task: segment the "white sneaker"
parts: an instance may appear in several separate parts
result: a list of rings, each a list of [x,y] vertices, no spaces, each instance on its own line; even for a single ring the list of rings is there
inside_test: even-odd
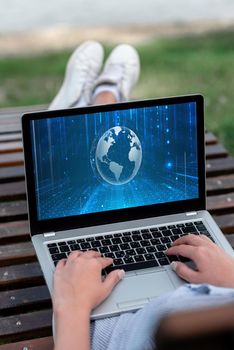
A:
[[[103,70],[94,85],[93,92],[95,97],[95,90],[103,85],[105,88],[105,90],[108,90],[108,85],[112,86],[116,86],[119,93],[120,101],[127,100],[129,96],[132,89],[138,80],[140,72],[140,60],[139,56],[137,52],[132,46],[125,44],[121,44],[116,47],[111,53],[106,62]]]
[[[68,62],[66,69],[65,77],[62,85],[58,93],[49,106],[49,110],[75,107],[84,106],[90,104],[92,95],[92,91],[94,83],[99,73],[102,66],[103,60],[104,55],[103,48],[100,43],[93,41],[86,41],[77,48],[73,53]]]

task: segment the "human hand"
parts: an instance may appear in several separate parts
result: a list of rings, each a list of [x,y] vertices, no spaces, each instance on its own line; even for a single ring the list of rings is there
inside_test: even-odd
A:
[[[229,255],[221,248],[204,235],[198,236],[191,234],[178,238],[166,252],[167,255],[180,255],[190,259],[196,264],[196,270],[194,270],[185,264],[178,261],[172,263],[172,267],[178,276],[191,283],[209,283],[218,286],[234,288],[234,258]]]
[[[54,276],[53,305],[54,311],[67,310],[72,312],[76,309],[84,309],[89,312],[103,301],[111,292],[114,287],[124,276],[124,270],[115,270],[108,274],[104,281],[100,272],[114,261],[110,258],[103,258],[100,253],[93,251],[84,252],[76,251],[70,254],[67,260],[61,260],[58,264],[55,271]]]

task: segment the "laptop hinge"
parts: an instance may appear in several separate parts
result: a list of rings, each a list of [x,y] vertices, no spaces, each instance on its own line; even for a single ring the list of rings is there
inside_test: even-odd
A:
[[[195,211],[191,212],[186,213],[186,216],[193,216],[197,215],[197,212]]]
[[[43,236],[46,237],[50,237],[55,236],[55,232],[46,232],[48,233],[44,233]]]

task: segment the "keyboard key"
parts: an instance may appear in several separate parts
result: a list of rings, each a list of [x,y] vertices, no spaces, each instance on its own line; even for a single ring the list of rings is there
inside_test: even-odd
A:
[[[73,251],[81,249],[80,248],[79,244],[74,244],[70,246],[70,249]]]
[[[92,249],[93,248],[101,247],[101,243],[98,241],[95,241],[91,242]]]
[[[142,235],[143,239],[151,239],[152,237],[153,236],[149,233],[143,233]]]
[[[93,237],[87,237],[86,240],[88,242],[94,241],[96,239]]]
[[[182,232],[185,233],[192,233],[197,231],[195,227],[196,226],[188,226],[190,227],[186,227],[182,228]]]
[[[166,245],[160,244],[162,245],[159,245],[156,247],[158,251],[165,251],[167,249]]]
[[[115,232],[114,237],[122,237],[123,234],[121,233],[116,233]]]
[[[122,239],[123,243],[133,242],[132,241],[132,237],[130,236],[124,236]]]
[[[167,265],[169,265],[169,262],[167,258],[160,258],[162,259],[158,259],[159,264],[162,266]]]
[[[140,243],[138,242],[131,242],[130,244],[131,248],[136,248],[140,247]]]
[[[175,261],[179,261],[179,258],[177,256],[173,255],[171,256],[167,256],[168,260],[171,262]]]
[[[66,245],[66,242],[58,242],[58,246],[61,246]]]
[[[90,243],[89,242],[85,242],[80,244],[82,250],[83,249],[90,249],[91,247]]]
[[[144,257],[147,261],[150,260],[155,260],[155,258],[153,254],[147,253],[149,254],[145,254]]]
[[[59,253],[59,249],[56,247],[52,247],[54,248],[49,248],[50,255],[51,254]]]
[[[134,261],[133,257],[125,257],[123,260],[125,261],[123,262],[127,264],[134,263]]]
[[[54,254],[51,256],[53,261],[64,259],[68,258],[67,257],[65,253],[57,253],[59,254]]]
[[[115,252],[120,250],[120,247],[117,245],[113,245],[109,246],[109,248],[111,252]]]
[[[162,233],[159,231],[155,232],[152,232],[152,236],[155,238],[159,238],[162,237]]]
[[[160,239],[151,239],[150,241],[153,246],[160,244],[161,244],[161,243]]]
[[[164,230],[162,231],[161,231],[163,236],[171,236],[172,235],[172,231],[170,230]]]
[[[156,252],[155,255],[157,259],[164,258],[166,257],[165,253],[161,252]]]
[[[158,231],[158,228],[157,227],[154,227],[150,228],[151,233],[152,232],[154,232]]]
[[[149,246],[150,245],[150,241],[140,241],[141,246],[144,247]]]
[[[104,239],[108,239],[113,238],[113,235],[108,234],[106,235],[105,235]]]
[[[75,244],[77,242],[74,240],[69,240],[71,241],[67,241],[67,244],[72,245],[70,244]]]
[[[153,267],[158,267],[159,265],[157,261],[155,260],[151,260],[149,261],[145,261],[132,263],[123,265],[113,266],[109,266],[105,269],[107,273],[108,273],[116,269],[123,269],[126,271],[138,270],[141,269]]]
[[[163,237],[160,239],[162,243],[171,243],[171,241],[169,237]]]
[[[120,257],[119,259],[115,259],[114,258],[113,263],[115,266],[122,265],[125,263],[123,261]]]
[[[182,233],[182,230],[179,228],[175,229],[172,229],[172,231],[174,235],[178,235]]]
[[[201,221],[195,221],[194,224],[197,225],[203,224],[203,222]]]
[[[123,251],[119,251],[115,252],[116,259],[117,258],[121,258],[125,256],[125,252]]]
[[[60,260],[57,260],[53,261],[55,266],[56,267],[59,261]]]
[[[108,247],[104,246],[105,247],[101,247],[100,246],[99,251],[101,254],[110,252]]]
[[[133,241],[141,241],[142,239],[141,235],[134,235],[132,238]]]
[[[61,253],[66,252],[70,252],[70,250],[69,246],[65,245],[67,246],[62,246],[60,247],[60,251]]]
[[[102,236],[97,236],[96,235],[95,240],[99,241],[104,239],[104,237]]]
[[[167,227],[165,226],[160,226],[162,227],[158,227],[158,228],[160,231],[167,230]]]
[[[124,243],[119,245],[121,250],[126,250],[131,248],[129,244],[128,243]]]
[[[168,225],[168,229],[175,229],[177,227],[174,225]]]
[[[131,236],[133,234],[130,232],[123,232],[123,236]]]
[[[112,240],[112,244],[121,244],[122,242],[122,240],[120,238],[116,237],[117,238],[112,238],[111,242]]]
[[[146,249],[144,248],[136,248],[136,249],[137,254],[141,254],[139,255],[144,254],[146,253]]]
[[[179,256],[179,259],[180,261],[185,263],[186,262],[192,261],[191,260],[185,257],[181,256]]]
[[[177,224],[176,227],[179,228],[186,226],[182,223],[179,224]]]
[[[148,253],[156,252],[156,248],[153,246],[148,246],[150,247],[146,247],[146,249]]]
[[[171,247],[171,243],[166,243],[167,248],[169,249]]]
[[[136,255],[135,257],[134,255],[134,260],[137,262],[145,261],[144,256],[142,255]]]
[[[111,240],[109,239],[105,239],[101,241],[102,246],[108,246],[112,245]]]
[[[185,223],[185,225],[186,227],[193,226],[193,223],[192,222],[189,222]]]
[[[149,229],[142,229],[141,231],[142,235],[144,233],[149,233]]]
[[[126,249],[125,254],[129,256],[133,256],[136,255],[136,251],[133,249],[129,249],[131,250],[127,250]]]
[[[57,247],[57,244],[55,243],[51,243],[47,244],[48,248]]]
[[[77,239],[77,242],[78,244],[86,242],[85,241],[85,239],[81,238],[83,239]]]
[[[110,252],[109,253],[105,253],[104,256],[110,258],[115,259],[115,254]]]
[[[134,230],[136,231],[132,231],[132,233],[133,235],[138,234],[140,234],[140,231],[138,230]]]

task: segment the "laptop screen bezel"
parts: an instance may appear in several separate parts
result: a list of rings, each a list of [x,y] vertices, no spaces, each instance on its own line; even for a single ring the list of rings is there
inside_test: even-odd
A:
[[[182,96],[126,102],[107,105],[92,106],[79,108],[50,111],[43,111],[24,114],[22,117],[22,127],[26,180],[27,196],[29,217],[31,236],[48,232],[52,232],[92,226],[101,225],[118,222],[136,220],[191,211],[205,210],[206,206],[205,185],[205,156],[204,133],[204,100],[202,95],[187,95]],[[33,163],[32,144],[30,128],[30,122],[34,120],[50,118],[55,118],[61,116],[76,116],[84,114],[95,113],[109,111],[165,105],[187,103],[196,102],[197,120],[197,132],[198,176],[198,187],[199,197],[194,199],[149,205],[87,214],[65,217],[42,220],[38,220],[37,213],[37,208],[33,167]]]

